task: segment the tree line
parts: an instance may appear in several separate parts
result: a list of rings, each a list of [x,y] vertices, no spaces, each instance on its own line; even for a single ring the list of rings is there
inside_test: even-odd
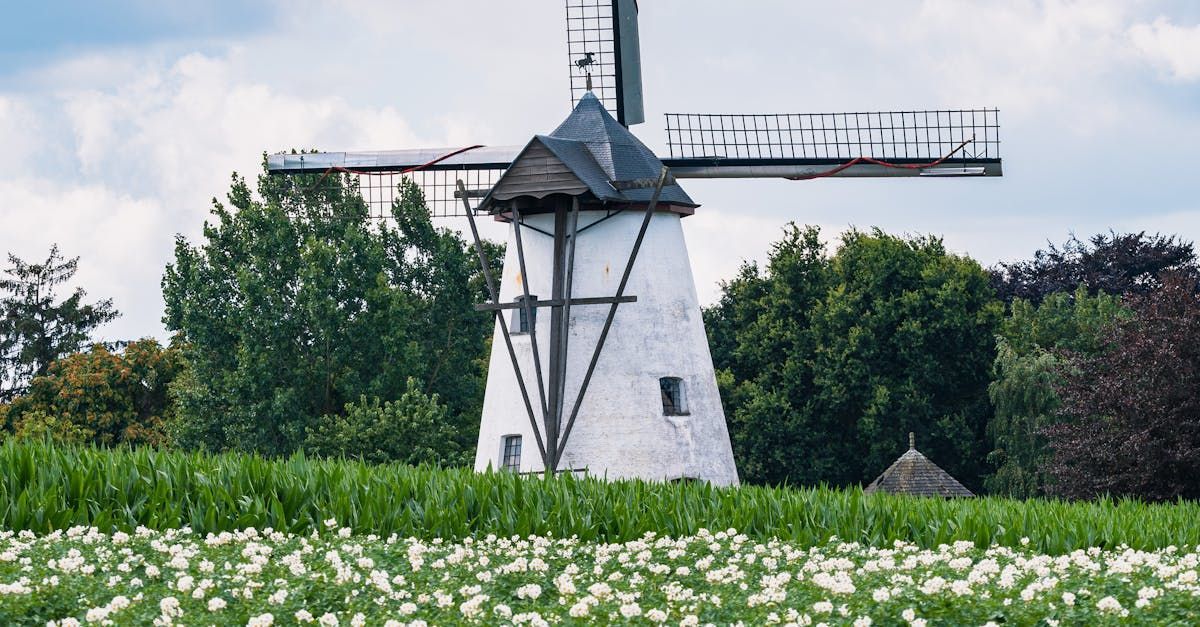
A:
[[[869,482],[905,450],[909,431],[918,433],[918,448],[974,490],[1019,497],[1121,495],[1157,500],[1200,497],[1200,385],[1200,303],[1197,299],[1198,264],[1191,244],[1172,236],[1111,232],[1040,249],[1029,259],[988,268],[947,250],[940,238],[850,230],[830,247],[817,228],[788,225],[762,265],[746,262],[704,314],[739,472],[746,483],[851,485]],[[80,288],[60,300],[54,288],[70,281],[79,263],[52,249],[45,262],[29,263],[11,255],[0,284],[0,430],[12,437],[45,436],[104,445],[141,445],[285,455],[293,452],[414,463],[468,464],[473,457],[492,329],[491,317],[471,307],[487,297],[474,252],[455,232],[433,226],[418,187],[403,184],[387,221],[376,220],[348,177],[273,177],[262,173],[253,188],[236,174],[224,202],[215,201],[198,245],[179,237],[162,282],[168,345],[150,339],[93,345],[93,331],[118,315],[109,299],[88,304]],[[488,244],[492,261],[503,259],[500,245]]]
[[[1200,386],[1200,302],[1197,295],[1198,266],[1192,245],[1173,236],[1107,233],[1037,251],[1032,259],[985,268],[972,259],[948,252],[940,239],[850,230],[831,254],[815,227],[788,226],[763,267],[749,262],[722,289],[721,299],[704,313],[740,473],[749,482],[846,485],[868,483],[907,448],[907,432],[917,432],[919,449],[973,490],[1019,497],[1050,495],[1080,498],[1106,494],[1159,500],[1200,497],[1200,478],[1193,472],[1200,460]]]

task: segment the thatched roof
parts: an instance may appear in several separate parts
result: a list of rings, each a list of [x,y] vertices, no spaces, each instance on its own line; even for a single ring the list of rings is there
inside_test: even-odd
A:
[[[864,489],[864,493],[881,492],[925,496],[958,497],[970,497],[974,495],[959,482],[916,450],[914,435],[909,433],[909,449],[876,479]]]

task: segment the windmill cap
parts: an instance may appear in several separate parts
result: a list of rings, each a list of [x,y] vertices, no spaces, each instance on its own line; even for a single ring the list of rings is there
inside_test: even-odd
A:
[[[630,131],[613,117],[594,93],[589,91],[582,96],[571,113],[548,137],[582,142],[600,167],[626,200],[634,202],[647,202],[653,194],[653,187],[629,188],[621,183],[657,179],[663,167],[662,161]],[[677,183],[672,182],[664,186],[659,199],[661,203],[693,207],[698,206]]]

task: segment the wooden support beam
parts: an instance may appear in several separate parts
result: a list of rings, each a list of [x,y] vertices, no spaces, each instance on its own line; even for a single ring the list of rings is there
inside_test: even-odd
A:
[[[551,459],[539,428],[514,348],[505,318],[500,311],[495,311],[495,318],[500,326],[501,330],[517,382],[535,438],[539,452],[544,464],[548,464]],[[465,192],[461,198],[467,215],[477,254],[481,264],[486,286],[493,302],[498,301],[498,288],[493,280],[488,259],[474,218],[474,212],[470,207]],[[457,182],[457,189],[462,192],[467,191],[463,182],[460,178]]]
[[[631,295],[624,295],[620,297],[593,297],[571,298],[569,302],[571,306],[582,305],[594,305],[620,303],[631,303],[637,301],[637,296]],[[517,302],[505,302],[503,303],[482,303],[473,305],[476,311],[484,311],[505,310],[522,308],[524,304]],[[529,304],[531,308],[554,307],[567,305],[566,299],[547,299],[534,301]]]

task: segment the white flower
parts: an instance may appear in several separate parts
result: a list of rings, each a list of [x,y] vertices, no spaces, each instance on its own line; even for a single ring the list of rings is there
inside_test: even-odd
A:
[[[828,613],[833,611],[833,604],[828,601],[820,601],[815,603],[814,603],[812,607],[814,612],[821,613]]]
[[[529,584],[519,587],[516,592],[519,599],[536,599],[541,596],[542,591],[541,587],[537,584]]]
[[[660,609],[655,608],[649,610],[645,613],[645,617],[650,621],[656,623],[661,623],[667,621],[667,613]]]
[[[1064,592],[1062,595],[1062,601],[1068,606],[1074,606],[1076,599],[1076,595],[1070,592]]]
[[[640,607],[637,603],[628,603],[620,606],[619,610],[622,616],[629,618],[633,618],[641,615],[642,611]]]
[[[313,615],[306,609],[302,609],[294,612],[294,617],[298,622],[302,623],[306,623],[313,622],[315,619]]]
[[[159,605],[162,616],[173,617],[183,613],[180,608],[180,602],[174,596],[167,596],[160,600]]]
[[[210,612],[215,612],[221,610],[227,606],[227,602],[223,598],[219,597],[213,597],[207,602],[207,607]]]
[[[1098,609],[1104,612],[1121,612],[1122,607],[1119,601],[1115,598],[1111,596],[1105,596],[1098,601],[1096,605]]]
[[[339,623],[337,616],[332,613],[327,612],[318,619],[318,624],[322,627],[337,627]]]
[[[910,623],[915,620],[916,615],[914,609],[910,608],[906,608],[901,614],[902,618],[906,621]]]
[[[274,616],[270,613],[265,613],[257,616],[251,617],[247,623],[247,627],[268,627],[274,624]]]

